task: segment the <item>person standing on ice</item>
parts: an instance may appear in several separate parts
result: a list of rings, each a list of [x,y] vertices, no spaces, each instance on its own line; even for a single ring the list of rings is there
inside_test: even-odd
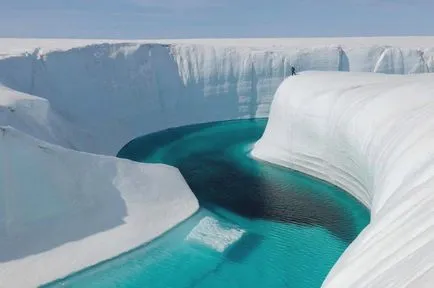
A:
[[[295,67],[293,66],[291,66],[291,71],[292,75],[291,73],[292,76],[296,75]]]

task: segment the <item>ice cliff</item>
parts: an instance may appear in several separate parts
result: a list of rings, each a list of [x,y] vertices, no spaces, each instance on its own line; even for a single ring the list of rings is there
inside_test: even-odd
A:
[[[301,171],[340,186],[366,204],[371,209],[371,222],[344,253],[328,276],[323,287],[431,287],[434,280],[434,216],[434,149],[434,74],[402,76],[360,73],[310,72],[286,80],[278,89],[274,98],[266,130],[262,138],[256,144],[252,153],[255,157]]]
[[[268,44],[252,41],[249,46],[237,43],[224,45],[202,40],[202,44],[186,43],[167,43],[161,44],[121,43],[99,44],[57,51],[37,49],[33,52],[0,60],[0,82],[12,89],[48,100],[52,110],[73,126],[81,135],[72,135],[64,139],[71,143],[68,147],[83,151],[114,155],[129,140],[147,133],[169,127],[201,122],[229,119],[267,116],[274,93],[278,86],[290,73],[291,65],[299,71],[310,70],[379,72],[398,74],[416,73],[434,71],[434,38],[429,47],[419,47],[416,40],[414,47],[379,45],[346,44],[346,40],[342,39],[334,45],[321,45],[320,41],[310,47],[295,43],[289,43],[270,40]],[[33,129],[24,131],[33,135]]]

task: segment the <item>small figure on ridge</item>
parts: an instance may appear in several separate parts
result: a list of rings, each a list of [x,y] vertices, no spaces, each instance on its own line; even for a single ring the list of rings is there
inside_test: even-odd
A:
[[[291,66],[291,70],[292,76],[296,75],[295,67],[293,66]]]

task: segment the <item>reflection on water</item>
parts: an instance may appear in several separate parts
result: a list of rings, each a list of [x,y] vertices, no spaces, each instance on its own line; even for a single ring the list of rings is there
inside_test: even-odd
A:
[[[304,288],[319,287],[330,269],[344,250],[369,221],[368,210],[345,192],[336,187],[297,172],[260,162],[248,157],[251,146],[262,135],[267,120],[240,120],[196,125],[171,129],[135,139],[123,148],[117,156],[143,162],[164,163],[178,167],[199,200],[202,208],[189,219],[153,242],[115,259],[88,269],[63,280],[53,283],[46,287],[56,287],[62,285],[69,287],[226,287],[285,287]]]

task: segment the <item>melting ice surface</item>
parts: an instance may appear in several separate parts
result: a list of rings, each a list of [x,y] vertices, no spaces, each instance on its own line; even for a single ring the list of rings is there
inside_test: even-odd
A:
[[[138,161],[166,163],[178,167],[199,200],[202,208],[195,215],[161,237],[135,250],[51,284],[46,287],[132,287],[173,288],[201,287],[205,288],[220,287],[278,287],[307,288],[320,287],[330,269],[349,244],[369,222],[368,210],[348,194],[336,187],[294,171],[274,166],[252,159],[249,155],[252,145],[262,135],[267,121],[263,120],[241,120],[201,124],[170,129],[133,140],[120,151],[118,156]]]

